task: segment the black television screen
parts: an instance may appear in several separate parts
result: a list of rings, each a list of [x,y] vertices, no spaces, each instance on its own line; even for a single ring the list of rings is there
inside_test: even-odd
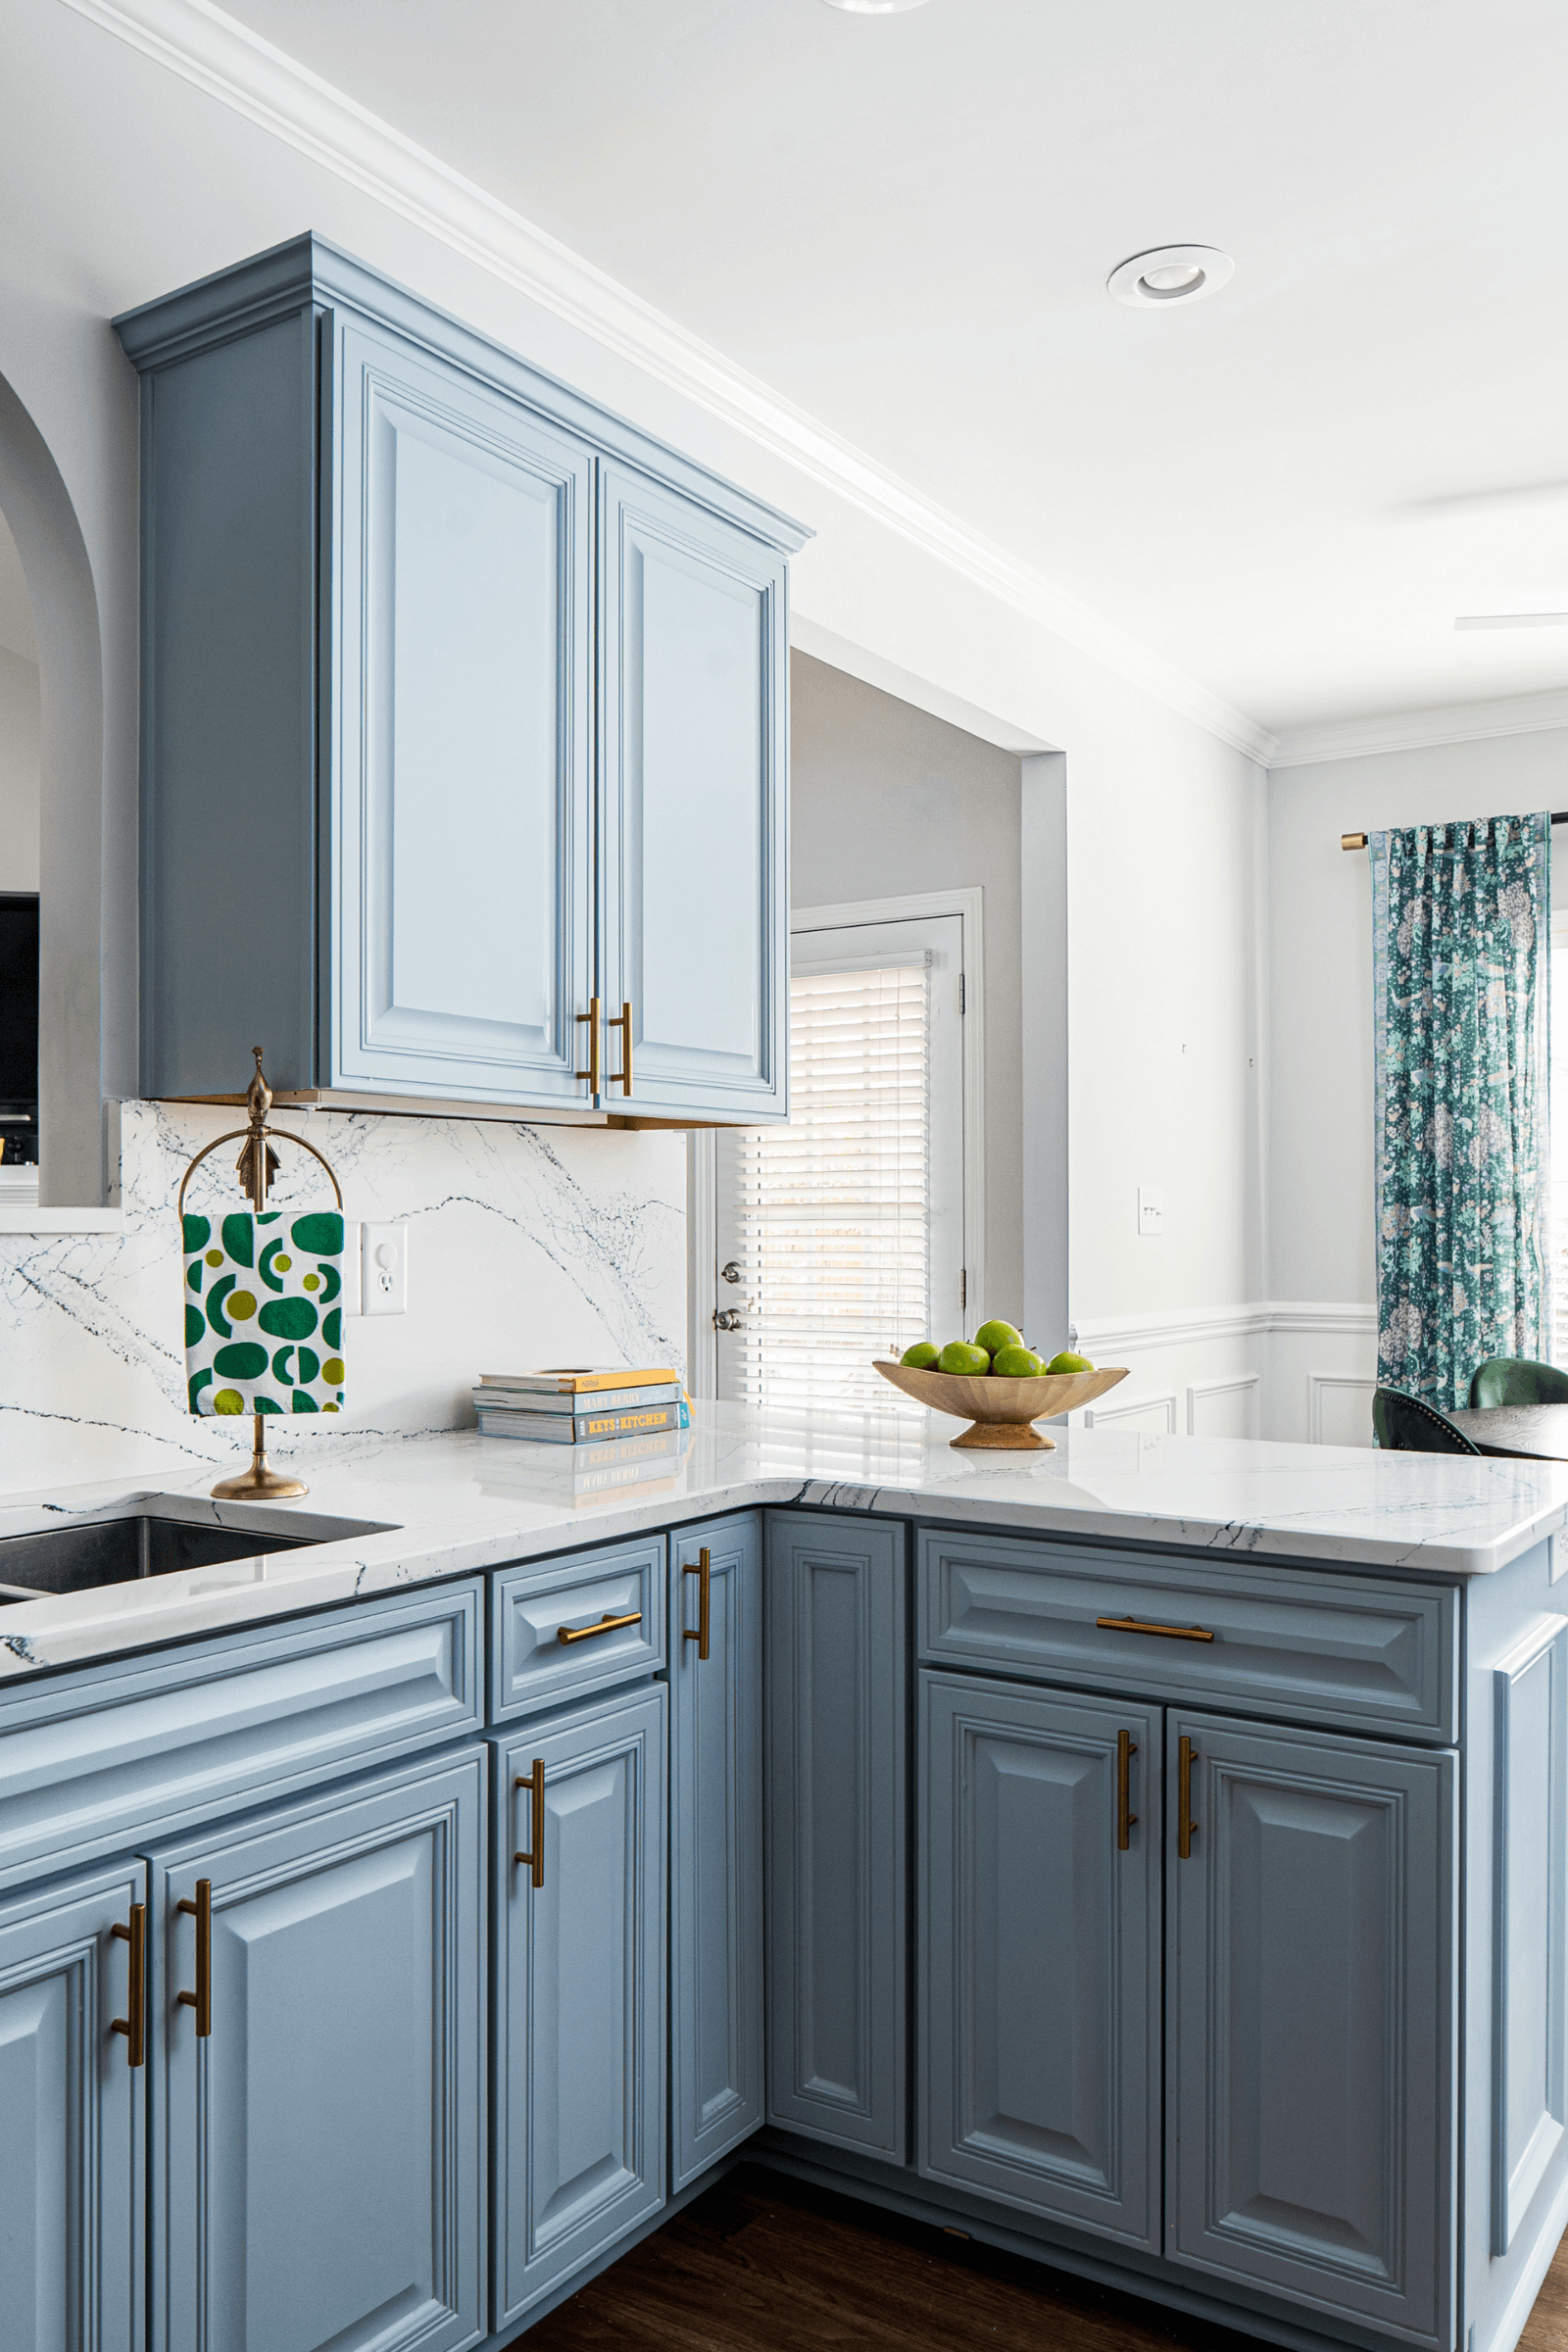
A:
[[[38,1089],[39,944],[39,901],[36,894],[0,893],[0,1103],[36,1104]]]

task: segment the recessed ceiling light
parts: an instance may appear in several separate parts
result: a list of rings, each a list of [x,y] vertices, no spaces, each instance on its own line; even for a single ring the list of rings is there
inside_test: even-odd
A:
[[[1218,249],[1198,245],[1172,245],[1136,254],[1117,267],[1107,280],[1107,291],[1118,301],[1133,307],[1154,307],[1201,299],[1221,288],[1234,273],[1234,259]]]
[[[1453,625],[1456,630],[1500,629],[1568,626],[1568,612],[1540,612],[1521,613],[1478,614],[1456,616]]]
[[[847,13],[877,15],[905,12],[925,4],[923,0],[827,0],[827,4]]]

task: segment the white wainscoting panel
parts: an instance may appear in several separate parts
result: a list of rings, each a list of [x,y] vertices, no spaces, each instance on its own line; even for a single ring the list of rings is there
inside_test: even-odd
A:
[[[1186,1424],[1188,1436],[1208,1439],[1253,1439],[1261,1435],[1261,1375],[1255,1370],[1188,1385],[1186,1393]]]
[[[1173,1435],[1177,1433],[1177,1395],[1173,1389],[1162,1393],[1129,1397],[1111,1404],[1085,1408],[1083,1419],[1085,1428],[1105,1427],[1129,1428],[1145,1434]]]
[[[1313,1372],[1307,1375],[1308,1437],[1310,1443],[1334,1446],[1370,1447],[1373,1443],[1371,1409],[1376,1380],[1352,1374]]]

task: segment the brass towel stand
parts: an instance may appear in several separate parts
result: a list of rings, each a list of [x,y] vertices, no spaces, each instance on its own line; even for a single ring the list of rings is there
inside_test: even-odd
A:
[[[335,1172],[323,1153],[304,1138],[266,1124],[274,1098],[262,1070],[264,1048],[253,1047],[256,1069],[246,1094],[247,1127],[225,1132],[197,1152],[186,1166],[177,1197],[176,1212],[182,1221],[187,1187],[195,1170],[208,1155],[227,1142],[240,1139],[243,1144],[235,1164],[241,1188],[258,1214],[264,1211],[270,1186],[280,1164],[269,1138],[277,1133],[306,1151],[320,1163],[332,1184],[339,1212],[343,1207],[343,1195]],[[276,1500],[301,1497],[310,1491],[303,1481],[273,1472],[267,1462],[264,1439],[265,1415],[254,1414],[253,1456],[248,1470],[218,1483],[211,1491],[213,1498]]]

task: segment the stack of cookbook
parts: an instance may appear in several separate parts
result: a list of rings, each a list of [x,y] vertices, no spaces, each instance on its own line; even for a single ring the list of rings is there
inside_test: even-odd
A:
[[[629,1440],[676,1439],[689,1422],[684,1392],[675,1370],[665,1367],[622,1368],[556,1368],[511,1375],[483,1375],[472,1391],[480,1434],[574,1446],[619,1446]]]

